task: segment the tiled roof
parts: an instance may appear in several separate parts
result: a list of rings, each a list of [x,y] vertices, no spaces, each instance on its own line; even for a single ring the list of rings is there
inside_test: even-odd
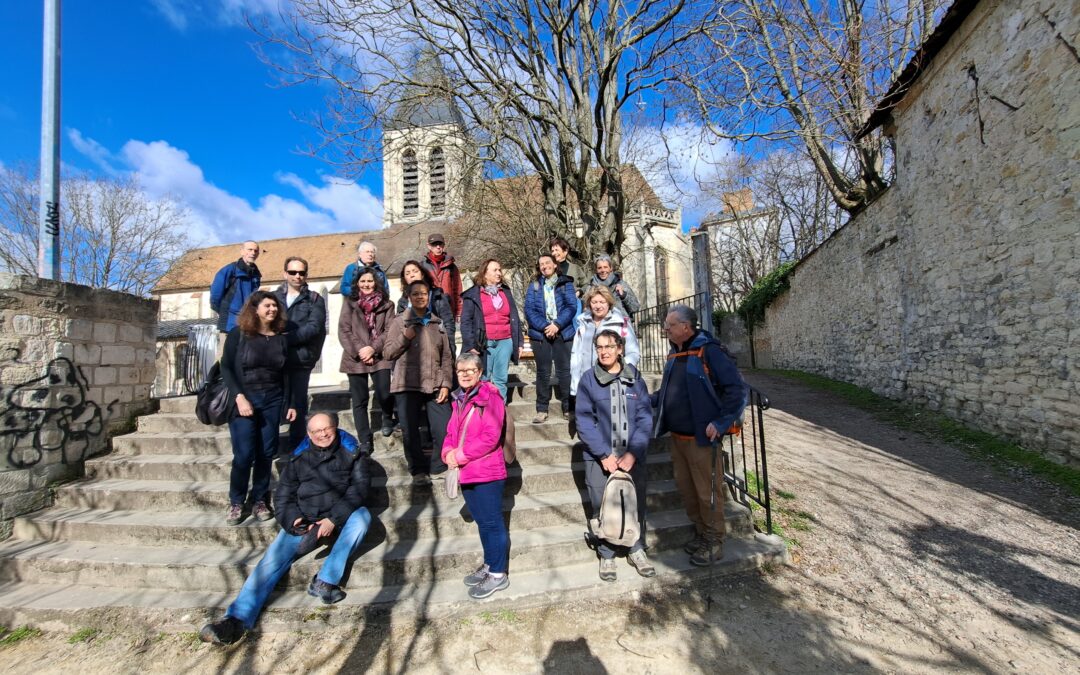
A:
[[[191,319],[159,321],[157,325],[157,340],[161,340],[182,338],[186,338],[188,334],[188,329],[192,326],[202,324],[206,324],[215,325],[215,319],[199,318],[201,319]]]

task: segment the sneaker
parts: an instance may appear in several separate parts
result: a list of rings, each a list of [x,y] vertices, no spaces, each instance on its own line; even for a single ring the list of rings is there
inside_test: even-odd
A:
[[[548,418],[548,414],[545,410],[545,412],[537,412],[532,421],[533,424],[540,424],[546,422]]]
[[[429,475],[430,481],[445,480],[447,472],[447,470],[434,474]]]
[[[689,554],[693,554],[705,544],[705,539],[700,535],[696,535],[684,545],[683,550]]]
[[[464,584],[470,588],[478,585],[487,577],[489,570],[489,566],[486,563],[470,574],[464,577]]]
[[[639,575],[648,578],[656,576],[656,569],[648,558],[644,550],[638,550],[630,553],[627,559],[630,565],[634,567]]]
[[[705,543],[694,553],[690,557],[689,561],[693,566],[703,567],[718,563],[723,559],[723,550],[721,541],[711,545]],[[710,560],[710,550],[713,555]]]
[[[390,437],[394,432],[394,426],[391,424],[384,424],[381,428],[381,432],[384,437]]]
[[[200,640],[204,642],[221,645],[230,645],[240,641],[245,636],[246,632],[243,622],[236,618],[227,616],[216,622],[209,623],[202,627],[199,634]]]
[[[419,474],[412,476],[412,486],[426,486],[431,485],[431,481],[429,477],[425,474]]]
[[[616,580],[617,574],[616,561],[612,558],[600,558],[599,563],[599,578],[603,581],[612,582]]]
[[[243,519],[243,507],[239,504],[232,504],[228,507],[226,519],[226,524],[232,526],[238,525]]]
[[[273,514],[264,501],[258,501],[253,504],[251,515],[260,521],[267,521],[274,518]]]
[[[469,589],[468,594],[472,599],[483,599],[488,597],[498,591],[503,590],[509,587],[509,578],[507,573],[497,577],[488,572],[482,581]]]
[[[319,597],[324,604],[333,604],[339,602],[345,598],[347,594],[338,586],[319,580],[316,574],[312,580],[307,590],[308,594],[314,597]]]

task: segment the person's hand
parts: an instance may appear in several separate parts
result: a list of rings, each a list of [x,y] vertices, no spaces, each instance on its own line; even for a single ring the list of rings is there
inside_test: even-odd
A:
[[[289,408],[286,413],[285,417],[287,421],[292,422],[297,419],[297,412],[296,408]]]
[[[469,353],[479,356],[481,354],[480,353],[477,349],[473,348],[473,349],[468,350],[468,354]]]
[[[559,329],[556,324],[552,323],[545,327],[544,334],[547,338],[552,339],[559,333]]]
[[[710,422],[707,426],[705,432],[707,437],[711,440],[715,440],[722,435],[717,429],[714,424]]]
[[[449,453],[444,461],[449,469],[460,468],[458,463],[454,452]]]
[[[621,283],[616,285],[614,289],[616,294],[617,294],[621,297],[625,295],[625,291]]]
[[[300,526],[304,521],[303,517],[299,517],[294,520],[293,525],[293,529],[295,530],[300,527]],[[314,525],[309,522],[307,526],[303,531],[305,532],[309,531]]]
[[[415,339],[416,335],[416,331],[414,326],[407,326],[404,331],[404,336],[407,340],[411,340]]]
[[[245,417],[249,417],[253,416],[254,412],[253,406],[250,403],[244,394],[237,394],[236,401],[237,411],[240,416]]]
[[[618,465],[616,457],[612,454],[610,454],[601,460],[601,464],[604,471],[608,473],[612,473],[618,469]]]
[[[618,468],[629,473],[636,463],[636,458],[631,452],[626,452],[623,456],[618,459],[617,464]]]
[[[439,404],[444,403],[448,399],[449,391],[448,387],[440,387],[436,397],[435,402]]]
[[[359,350],[358,355],[359,359],[364,363],[369,365],[373,362],[375,350],[370,346],[364,346]]]
[[[318,538],[324,538],[330,536],[335,528],[334,524],[329,518],[324,518],[316,522],[319,528],[318,531]]]

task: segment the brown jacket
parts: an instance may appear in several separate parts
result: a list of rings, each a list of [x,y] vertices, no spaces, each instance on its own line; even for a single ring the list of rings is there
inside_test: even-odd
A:
[[[429,394],[437,393],[440,387],[452,388],[453,360],[446,330],[440,318],[433,313],[427,326],[415,326],[417,336],[411,341],[405,337],[405,322],[413,318],[411,306],[391,320],[383,346],[383,357],[388,360],[396,360],[391,379],[391,392],[417,391]]]
[[[368,365],[359,360],[359,350],[365,346],[370,346],[376,351],[376,359],[383,352],[387,330],[394,316],[393,304],[386,300],[375,311],[375,323],[378,336],[373,340],[362,312],[355,301],[345,297],[339,319],[338,334],[343,351],[340,366],[340,372],[348,374],[366,374],[394,367],[392,360],[386,359],[377,360],[373,365]]]

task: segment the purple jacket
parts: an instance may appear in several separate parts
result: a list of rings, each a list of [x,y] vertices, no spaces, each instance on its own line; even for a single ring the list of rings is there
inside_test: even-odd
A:
[[[505,413],[505,404],[497,388],[489,382],[481,381],[473,391],[464,394],[459,390],[454,392],[451,415],[443,445],[442,457],[445,462],[450,453],[454,452],[460,471],[459,480],[461,484],[483,483],[506,479],[507,474],[501,442]],[[470,410],[475,410],[469,420],[464,443],[460,443],[462,427]]]

